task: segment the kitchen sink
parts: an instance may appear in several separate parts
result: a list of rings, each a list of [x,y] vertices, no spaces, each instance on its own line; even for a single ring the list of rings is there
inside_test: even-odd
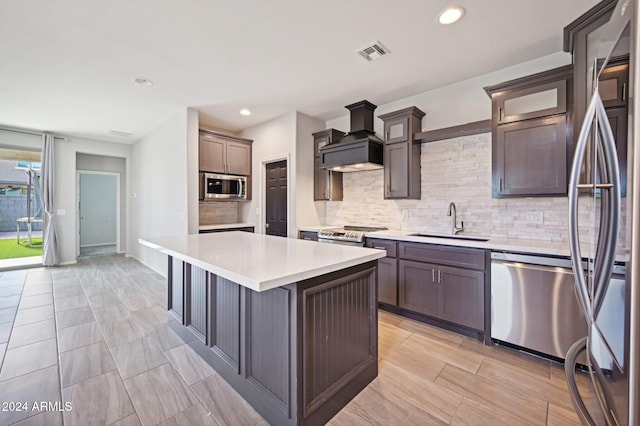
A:
[[[416,233],[414,234],[410,234],[410,236],[417,236],[435,238],[439,238],[459,240],[464,240],[484,242],[489,241],[488,238],[472,236],[458,235],[439,234],[425,233]]]

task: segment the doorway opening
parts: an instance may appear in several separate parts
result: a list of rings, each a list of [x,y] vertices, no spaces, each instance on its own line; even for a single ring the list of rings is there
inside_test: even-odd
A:
[[[41,150],[27,150],[15,147],[0,147],[0,270],[11,269],[21,267],[38,266],[42,264],[43,226],[43,209],[40,191]]]
[[[78,231],[77,238],[78,256],[83,257],[118,253],[120,249],[120,173],[77,170],[78,220],[77,227]]]
[[[288,222],[287,218],[288,202],[288,179],[287,160],[281,160],[265,164],[265,234],[287,237],[288,233]]]

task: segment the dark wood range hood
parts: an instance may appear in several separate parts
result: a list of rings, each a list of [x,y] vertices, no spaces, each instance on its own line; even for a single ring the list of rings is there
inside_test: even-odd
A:
[[[337,141],[320,148],[321,162],[321,168],[342,172],[352,172],[383,168],[383,160],[384,142],[375,135],[373,113],[377,106],[365,100],[344,107],[350,111],[351,131]]]

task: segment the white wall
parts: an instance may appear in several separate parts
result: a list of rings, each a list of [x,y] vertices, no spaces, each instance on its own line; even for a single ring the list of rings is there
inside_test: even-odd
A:
[[[467,80],[405,98],[378,106],[374,114],[377,116],[415,105],[427,114],[422,121],[422,130],[427,131],[459,125],[491,118],[491,102],[483,87],[488,86],[565,65],[571,63],[571,56],[563,51]],[[344,131],[348,131],[350,125],[349,114],[327,121],[326,128],[333,128]],[[376,118],[374,128],[379,135],[383,135],[383,125],[382,120]],[[354,99],[354,103],[361,99]]]
[[[325,129],[325,123],[320,120],[298,112],[296,123],[296,163],[295,185],[296,201],[296,213],[295,217],[297,226],[308,226],[324,224],[325,220],[325,202],[314,202],[314,172],[313,168],[314,160],[314,142],[312,133]]]
[[[198,179],[199,159],[199,132],[199,120],[198,111],[192,108],[187,108],[187,180],[188,214],[188,234],[197,234],[199,225],[199,183]]]
[[[126,164],[126,176],[130,175],[129,168],[131,153],[131,145],[113,143],[79,138],[69,137],[67,141],[56,139],[54,147],[55,171],[54,207],[56,212],[57,236],[59,244],[61,263],[72,263],[76,262],[77,226],[77,209],[76,164],[77,154],[81,153],[101,156],[125,158]],[[61,211],[65,214],[60,215]]]
[[[256,223],[256,232],[264,233],[264,199],[264,163],[289,158],[288,166],[290,170],[295,145],[296,129],[296,113],[292,112],[267,122],[244,130],[239,136],[253,140],[252,153],[252,201],[240,202],[240,217],[242,222]],[[295,236],[297,232],[293,215],[288,214],[288,236]],[[289,193],[288,202],[290,210],[295,206],[295,198],[289,186]],[[293,179],[289,178],[289,185]],[[289,177],[293,176],[289,171]]]
[[[188,139],[190,114],[185,108],[157,129],[133,145],[131,155],[130,218],[129,248],[132,255],[146,265],[166,276],[167,264],[165,255],[138,243],[138,238],[188,234],[188,222],[187,218],[188,202]]]

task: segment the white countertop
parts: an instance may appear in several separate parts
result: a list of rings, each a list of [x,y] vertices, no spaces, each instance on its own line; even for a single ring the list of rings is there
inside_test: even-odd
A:
[[[569,257],[570,255],[570,248],[568,242],[558,242],[543,240],[513,239],[503,238],[489,238],[488,241],[479,241],[460,239],[415,236],[415,231],[387,230],[383,231],[367,232],[364,237],[370,238],[391,239],[391,240],[445,245],[462,247],[477,248],[499,251]],[[619,249],[616,256],[616,261],[626,262],[628,259],[628,251],[623,249]],[[338,228],[341,226],[317,226],[319,227],[307,226],[298,229],[313,232],[321,229],[334,228]],[[582,247],[582,256],[586,257],[588,253],[587,248]],[[437,232],[422,231],[422,233],[430,233],[437,234]],[[467,235],[471,238],[479,236]],[[463,233],[458,236],[465,236]]]
[[[225,229],[241,228],[246,227],[254,227],[256,226],[252,223],[232,223],[228,224],[224,224],[206,225],[199,225],[199,230],[204,230]]]
[[[237,231],[219,233],[197,234],[173,237],[141,238],[140,243],[256,291],[262,291],[314,277],[385,257],[386,253],[382,250],[341,245],[327,244],[310,241]]]

